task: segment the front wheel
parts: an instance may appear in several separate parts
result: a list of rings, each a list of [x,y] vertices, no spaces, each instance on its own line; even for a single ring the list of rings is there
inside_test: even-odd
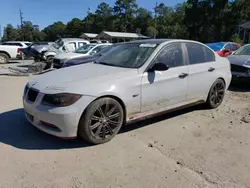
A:
[[[93,102],[88,106],[79,123],[79,129],[78,131],[80,136],[87,141],[93,144],[100,144],[105,143],[109,141],[118,133],[120,129],[123,124],[124,116],[124,112],[122,107],[119,102],[112,98],[101,98]]]
[[[217,79],[212,86],[210,90],[208,95],[207,102],[206,102],[209,108],[216,108],[222,103],[225,93],[225,84],[223,80],[219,79]]]

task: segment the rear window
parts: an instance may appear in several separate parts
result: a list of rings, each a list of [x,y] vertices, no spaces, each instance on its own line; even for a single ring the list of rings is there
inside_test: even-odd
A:
[[[5,45],[14,46],[18,46],[22,47],[22,44],[20,43],[10,43],[6,42],[8,43],[3,43],[0,45]]]
[[[189,64],[197,64],[209,62],[215,61],[215,56],[213,52],[208,48],[200,44],[196,43],[186,43],[187,50],[188,52],[189,60]]]

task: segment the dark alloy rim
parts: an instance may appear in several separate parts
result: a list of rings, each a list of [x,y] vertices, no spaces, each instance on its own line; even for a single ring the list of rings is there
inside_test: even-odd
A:
[[[215,84],[213,88],[212,87],[211,96],[211,102],[215,105],[220,104],[222,102],[225,90],[224,92],[224,84],[220,82],[216,84]]]
[[[96,138],[96,139],[100,139],[104,140],[116,134],[118,128],[122,121],[121,114],[122,113],[120,109],[117,105],[118,104],[111,103],[107,103],[98,107],[92,115],[90,121],[89,125],[92,136]]]

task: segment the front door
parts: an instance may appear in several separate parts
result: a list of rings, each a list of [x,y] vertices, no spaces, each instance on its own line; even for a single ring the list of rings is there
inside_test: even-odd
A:
[[[163,63],[167,65],[169,69],[165,71],[152,71],[144,72],[142,79],[142,85],[141,112],[148,112],[150,111],[168,107],[169,106],[180,104],[186,100],[187,88],[188,67],[185,64],[183,49],[183,43],[172,43],[165,46],[153,61],[153,64],[159,63]]]

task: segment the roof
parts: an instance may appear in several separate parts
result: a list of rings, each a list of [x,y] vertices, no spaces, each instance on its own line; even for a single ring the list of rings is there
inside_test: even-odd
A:
[[[146,39],[142,40],[139,40],[127,42],[125,43],[133,43],[148,44],[161,44],[161,43],[173,40],[174,39]]]
[[[244,23],[239,25],[239,27],[250,29],[250,21],[248,21]]]
[[[82,33],[80,37],[83,38],[94,38],[99,34],[91,33],[83,33],[83,35]]]
[[[6,41],[8,42],[4,42],[7,43],[32,43],[28,41]]]
[[[114,32],[104,31],[102,32],[95,37],[98,38],[127,38],[136,39],[140,39],[145,38],[143,39],[149,38],[149,37],[136,33],[132,33],[118,32]]]
[[[64,41],[87,41],[85,39],[79,38],[60,38]]]

